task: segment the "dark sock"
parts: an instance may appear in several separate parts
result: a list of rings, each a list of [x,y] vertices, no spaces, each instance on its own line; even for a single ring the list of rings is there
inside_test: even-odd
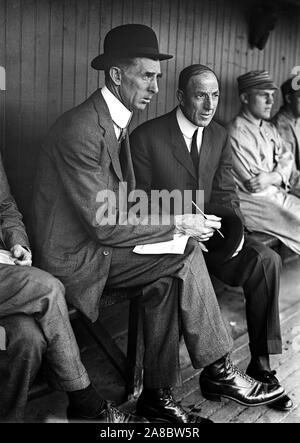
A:
[[[91,383],[87,388],[81,390],[73,391],[69,391],[67,392],[69,399],[69,405],[79,413],[83,415],[82,416],[91,418],[96,416],[105,408],[106,404],[105,400],[102,399],[97,392]]]
[[[264,371],[262,370],[269,371],[271,370],[270,366],[269,355],[257,356],[252,355],[250,363],[250,368],[251,366],[253,367],[257,370]]]

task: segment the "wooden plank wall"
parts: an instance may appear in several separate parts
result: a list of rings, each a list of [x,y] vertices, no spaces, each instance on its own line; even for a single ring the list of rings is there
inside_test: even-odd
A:
[[[238,75],[251,69],[269,69],[279,83],[289,75],[292,66],[300,65],[300,44],[299,9],[283,11],[264,51],[250,48],[248,42],[248,28],[247,19],[251,1],[245,2],[234,0],[0,0],[0,66],[6,67],[7,79],[7,92],[0,91],[0,141],[11,186],[22,211],[28,216],[37,154],[42,140],[48,128],[61,113],[83,100],[103,82],[102,74],[91,69],[89,65],[92,58],[102,51],[103,39],[109,29],[123,23],[142,23],[152,26],[159,38],[161,50],[175,55],[172,60],[162,63],[163,77],[160,84],[160,93],[145,112],[137,115],[133,121],[133,126],[170,110],[176,105],[176,83],[180,70],[189,64],[201,62],[215,69],[221,81],[221,99],[217,116],[220,121],[227,122],[237,111],[239,107],[235,80]]]

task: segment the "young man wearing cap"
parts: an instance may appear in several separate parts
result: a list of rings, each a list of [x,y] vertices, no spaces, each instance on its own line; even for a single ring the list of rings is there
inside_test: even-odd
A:
[[[287,149],[286,145],[274,125],[267,121],[269,119],[274,101],[274,94],[277,88],[267,71],[252,71],[237,78],[241,103],[241,110],[234,120],[229,124],[229,131],[232,149],[234,174],[238,189],[241,209],[244,216],[247,228],[254,231],[264,232],[279,238],[285,244],[295,252],[300,254],[300,199],[290,193],[291,179],[293,174],[294,160],[292,153]]]
[[[275,115],[272,120],[286,144],[286,146],[293,154],[295,162],[295,170],[292,179],[292,186],[298,187],[300,171],[300,90],[297,86],[297,82],[295,77],[291,77],[281,85],[281,89],[283,101],[283,105]]]
[[[152,190],[180,190],[183,196],[185,190],[195,191],[199,189],[204,191],[204,208],[221,216],[221,231],[225,236],[224,240],[210,224],[210,215],[207,221],[207,230],[199,237],[208,250],[204,254],[209,272],[227,284],[234,286],[243,286],[246,299],[246,310],[250,342],[251,360],[248,370],[255,379],[263,376],[263,381],[269,382],[267,375],[271,373],[269,358],[269,354],[281,354],[281,339],[278,302],[280,267],[280,257],[273,251],[245,235],[244,247],[240,243],[239,230],[244,231],[234,220],[234,213],[243,221],[232,173],[232,163],[229,140],[225,129],[212,120],[216,111],[219,99],[219,87],[216,75],[210,68],[197,64],[186,67],[180,74],[177,94],[179,106],[169,113],[145,123],[134,130],[130,137],[130,145],[138,189],[144,189],[149,195]],[[292,404],[289,398],[286,396],[271,405],[276,408],[286,410],[291,408]]]
[[[143,316],[145,350],[144,361],[144,389],[137,403],[137,413],[148,418],[180,423],[202,423],[204,419],[183,409],[172,397],[171,388],[180,381],[179,351],[179,321],[194,367],[204,367],[205,379],[201,386],[207,396],[213,398],[225,396],[249,405],[268,403],[283,395],[283,388],[264,385],[244,377],[230,362],[227,355],[232,345],[232,340],[225,327],[198,242],[190,240],[183,255],[139,255],[132,252],[136,245],[172,240],[175,232],[190,228],[191,236],[197,237],[200,233],[196,223],[200,216],[186,217],[160,225],[151,223],[151,216],[132,223],[121,223],[122,210],[117,206],[112,211],[117,217],[114,224],[106,223],[105,218],[108,211],[107,200],[103,201],[98,195],[107,192],[118,196],[120,182],[125,182],[129,193],[135,185],[128,135],[124,133],[134,110],[143,110],[158,91],[157,81],[161,74],[159,61],[172,57],[160,53],[155,33],[148,26],[131,24],[114,28],[107,35],[104,42],[104,53],[92,61],[94,69],[105,70],[105,87],[98,90],[82,104],[66,113],[55,123],[47,137],[41,152],[34,198],[36,247],[39,265],[59,277],[66,286],[67,299],[93,321],[97,320],[99,313],[99,301],[104,288],[140,288],[139,299]],[[219,222],[215,221],[215,227],[220,227]]]

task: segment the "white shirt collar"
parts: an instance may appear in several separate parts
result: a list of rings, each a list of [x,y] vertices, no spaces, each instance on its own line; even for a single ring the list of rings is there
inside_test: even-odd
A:
[[[101,90],[102,95],[107,105],[112,119],[115,125],[122,129],[126,128],[130,121],[132,116],[132,112],[128,110],[108,88],[105,85]]]
[[[182,111],[180,107],[178,107],[176,113],[176,115],[179,127],[181,131],[186,138],[188,138],[192,139],[194,133],[196,129],[200,129],[197,131],[203,133],[204,127],[199,127],[194,124],[189,120],[186,118]]]

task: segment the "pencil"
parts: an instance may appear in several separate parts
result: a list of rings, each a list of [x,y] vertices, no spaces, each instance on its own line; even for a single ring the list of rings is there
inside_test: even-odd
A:
[[[198,207],[199,206],[195,204],[193,200],[192,203],[195,207],[205,219],[208,219],[204,212]],[[217,229],[216,231],[219,233],[222,238],[225,238],[221,231]]]

